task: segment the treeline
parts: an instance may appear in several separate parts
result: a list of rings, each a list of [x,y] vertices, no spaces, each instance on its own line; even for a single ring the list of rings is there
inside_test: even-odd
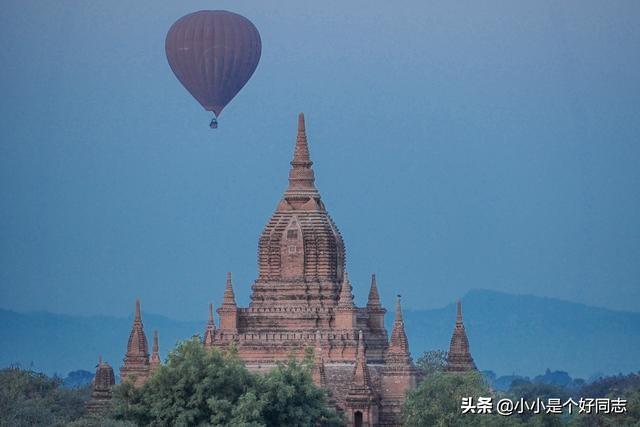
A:
[[[69,389],[63,386],[63,380],[57,377],[52,378],[40,373],[15,367],[0,370],[0,426],[37,426],[64,425],[80,418],[84,415],[85,410],[84,406],[90,395],[90,388]]]
[[[506,391],[493,389],[490,379],[478,372],[454,373],[444,372],[446,352],[438,350],[424,353],[417,361],[417,366],[423,371],[425,378],[417,388],[409,393],[404,410],[405,424],[409,426],[515,426],[519,425],[584,427],[591,426],[640,426],[640,373],[602,378],[588,384],[583,381],[560,380],[550,372],[533,380],[525,379],[515,379]],[[591,413],[580,413],[579,404],[581,398],[586,399],[612,399],[620,399],[625,401],[625,412],[620,414],[611,413],[605,414],[605,409],[596,414],[596,406],[585,405]],[[508,416],[497,414],[496,403],[504,399],[522,405],[526,404],[530,408],[520,411],[515,407],[512,414]],[[575,402],[571,415],[566,407],[561,407],[561,414],[549,413],[546,407],[536,406],[538,401],[546,405],[550,399],[557,399],[562,404],[568,401]],[[478,397],[489,398],[491,403],[491,413],[478,413],[487,411],[478,404]],[[462,400],[470,397],[474,398],[472,402]],[[545,379],[555,383],[544,383]]]
[[[311,353],[302,361],[290,360],[263,374],[250,373],[233,350],[225,353],[205,350],[198,337],[184,342],[171,352],[165,365],[159,367],[141,388],[134,388],[129,382],[114,386],[111,410],[99,416],[86,414],[84,407],[90,396],[90,388],[66,389],[61,380],[30,371],[13,368],[0,371],[0,426],[71,426],[75,427],[146,426],[288,426],[343,426],[343,418],[328,403],[326,393],[314,384],[311,377],[313,358]]]
[[[137,389],[126,383],[114,387],[111,411],[99,416],[85,414],[85,405],[90,396],[90,387],[65,388],[62,380],[31,371],[14,368],[0,369],[0,426],[17,426],[129,427],[138,425],[207,426],[286,426],[290,425],[343,426],[343,418],[331,406],[325,392],[315,386],[311,378],[313,363],[312,353],[303,361],[291,360],[264,374],[256,374],[248,371],[233,351],[225,353],[205,350],[197,338],[184,342],[171,352],[167,360],[143,386]],[[573,381],[568,387],[525,380],[514,381],[507,391],[494,390],[482,374],[477,372],[463,373],[448,373],[443,370],[446,353],[440,351],[426,353],[416,361],[425,378],[416,389],[409,392],[404,409],[405,425],[410,426],[505,426],[523,425],[544,426],[640,426],[640,374],[632,374],[604,378],[576,389]],[[533,414],[531,410],[505,417],[494,412],[479,415],[480,409],[463,414],[463,398],[491,398],[494,403],[501,399],[532,401],[553,398],[578,401],[580,397],[597,398],[624,398],[626,402],[626,414],[568,414],[566,410],[561,414]]]

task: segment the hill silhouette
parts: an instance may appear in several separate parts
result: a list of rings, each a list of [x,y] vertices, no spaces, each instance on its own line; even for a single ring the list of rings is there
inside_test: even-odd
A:
[[[510,294],[485,290],[473,290],[462,298],[464,319],[472,354],[480,370],[492,370],[498,375],[511,375],[534,376],[549,369],[566,371],[573,377],[589,378],[593,373],[610,374],[634,372],[640,370],[640,340],[630,340],[640,332],[640,313],[620,312],[548,298]],[[132,319],[103,316],[82,317],[47,313],[19,313],[0,309],[0,367],[16,364],[51,374],[57,373],[63,377],[69,372],[80,369],[93,371],[99,354],[118,371],[125,351]],[[415,360],[424,350],[447,349],[455,321],[455,303],[442,308],[429,310],[405,310],[404,317],[411,350]],[[164,316],[143,312],[145,330],[149,339],[154,329],[159,330],[161,357],[180,340],[186,339],[197,333],[202,334],[206,320],[189,322],[172,320]],[[394,314],[388,312],[386,321],[390,332]]]
[[[593,373],[610,374],[634,372],[640,370],[640,340],[630,338],[640,334],[640,313],[614,311],[555,299],[524,295],[516,295],[486,290],[472,290],[462,298],[463,314],[471,351],[479,369],[493,371],[500,375],[516,374],[530,376],[545,372],[547,368],[567,371],[574,377],[589,378]],[[447,349],[453,328],[456,314],[455,303],[441,309],[427,310],[407,310],[404,317],[413,356],[426,349]]]

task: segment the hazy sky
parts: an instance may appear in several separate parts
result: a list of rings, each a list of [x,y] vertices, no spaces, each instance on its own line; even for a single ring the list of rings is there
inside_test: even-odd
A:
[[[409,308],[441,307],[474,287],[546,296],[616,309],[640,311],[640,3],[636,1],[414,2],[277,1],[47,1],[5,0],[0,17],[0,307],[21,311],[38,310],[78,314],[130,314],[135,296],[141,296],[144,310],[184,319],[206,318],[208,301],[221,301],[226,271],[233,271],[238,302],[247,305],[251,282],[256,278],[257,238],[285,189],[298,111],[305,111],[318,187],[346,242],[348,267],[358,303],[365,303],[370,273],[377,272],[383,301],[388,307],[399,292]],[[261,32],[264,53],[253,78],[222,114],[218,131],[209,130],[209,116],[178,82],[166,62],[163,40],[171,24],[182,15],[201,9],[228,9],[247,16]]]

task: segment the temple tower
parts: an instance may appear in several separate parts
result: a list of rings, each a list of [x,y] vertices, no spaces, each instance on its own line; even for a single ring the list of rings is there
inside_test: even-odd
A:
[[[213,304],[211,302],[209,305],[209,319],[206,328],[203,341],[205,347],[211,347],[215,338],[215,333],[216,327],[215,325]]]
[[[469,345],[463,322],[462,315],[461,301],[457,300],[457,315],[456,322],[452,336],[445,370],[451,372],[461,372],[475,370],[477,369],[469,349]]]
[[[387,409],[386,416],[396,420],[400,418],[402,407],[405,397],[407,391],[416,387],[419,374],[413,362],[410,354],[408,340],[405,332],[403,316],[401,304],[401,296],[397,294],[394,325],[392,331],[388,350],[385,359],[385,365],[382,380]],[[384,421],[389,422],[389,418],[385,418]]]
[[[397,426],[401,424],[400,411],[407,389],[416,385],[417,372],[411,360],[399,302],[391,342],[384,325],[385,310],[381,304],[376,277],[372,276],[368,300],[365,307],[358,307],[354,299],[352,281],[345,269],[345,248],[340,232],[328,213],[317,188],[310,154],[304,115],[299,114],[293,157],[290,165],[287,188],[262,232],[258,244],[258,276],[252,286],[251,301],[249,307],[237,307],[230,275],[227,279],[222,305],[218,308],[219,328],[215,327],[211,310],[205,333],[204,346],[222,349],[234,348],[249,370],[266,372],[292,356],[302,359],[310,348],[314,349],[313,381],[329,392],[330,402],[349,417],[353,426]]]
[[[222,306],[217,310],[220,317],[220,328],[225,334],[232,335],[237,334],[238,310],[233,289],[231,273],[228,271],[227,276],[226,283]]]
[[[369,427],[378,425],[379,397],[372,384],[371,376],[365,355],[366,350],[363,331],[359,331],[358,346],[355,364],[348,393],[346,397],[345,413],[348,425],[356,426]]]
[[[335,329],[348,330],[353,331],[357,325],[357,312],[352,292],[352,287],[346,270],[342,278],[344,279],[341,287],[338,304],[335,310]]]
[[[91,388],[91,397],[86,405],[86,409],[89,414],[99,415],[109,411],[111,407],[112,388],[115,384],[115,376],[112,367],[107,363],[103,362],[100,356]]]
[[[384,316],[387,310],[382,307],[378,293],[376,275],[372,274],[369,294],[366,308],[369,315],[369,327],[373,330],[384,330]]]
[[[343,279],[345,256],[344,244],[339,231],[327,212],[315,184],[315,177],[309,151],[304,116],[301,112],[298,118],[298,129],[293,158],[289,175],[289,184],[275,211],[263,231],[259,241],[258,256],[258,278],[254,284],[251,299],[251,307],[297,306],[316,307],[330,307],[336,304]]]
[[[156,370],[161,364],[161,360],[159,354],[158,331],[154,329],[154,336],[152,350],[149,363],[150,367],[150,373]]]
[[[148,342],[145,333],[141,317],[140,300],[136,300],[135,316],[128,342],[127,349],[124,360],[124,364],[120,370],[121,381],[132,381],[134,385],[139,386],[143,384],[149,375],[150,370],[149,359]]]

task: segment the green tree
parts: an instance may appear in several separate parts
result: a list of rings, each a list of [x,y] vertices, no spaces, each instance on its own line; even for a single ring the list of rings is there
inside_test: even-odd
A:
[[[527,380],[515,380],[510,387],[508,395],[513,400],[523,399],[528,402],[531,403],[539,399],[543,402],[547,402],[549,398],[559,398],[563,402],[570,398],[570,392],[565,387],[550,384],[538,383],[533,383]],[[521,414],[516,414],[512,415],[529,425],[550,427],[561,426],[567,424],[567,416],[559,414],[548,414],[544,412],[538,414],[534,414],[529,411],[525,411]]]
[[[448,352],[443,350],[432,350],[430,351],[425,351],[416,361],[416,366],[423,372],[425,376],[430,376],[438,372],[443,372],[446,365],[446,363]]]
[[[335,412],[327,407],[325,394],[312,383],[308,365],[291,360],[264,375],[249,373],[234,351],[224,352],[204,349],[198,338],[181,343],[169,356],[166,365],[160,367],[152,377],[141,387],[137,389],[126,383],[116,387],[114,393],[114,418],[121,420],[126,420],[142,425],[202,426],[213,425],[247,426],[314,425],[340,425],[340,420]]]
[[[461,408],[462,397],[490,397],[491,393],[488,386],[479,372],[461,373],[437,372],[425,380],[415,389],[409,392],[403,410],[405,426],[441,426],[445,427],[466,426],[503,426],[519,424],[517,420],[493,414],[475,414],[471,413],[463,414]]]
[[[256,384],[255,391],[247,394],[247,401],[251,405],[239,405],[236,420],[251,420],[269,426],[311,425],[338,426],[343,425],[343,421],[333,409],[328,408],[324,391],[315,386],[311,379],[309,365],[298,363],[291,358],[288,363],[281,364],[263,376],[259,376]]]
[[[581,397],[606,397],[612,399],[622,398],[626,400],[626,413],[622,414],[592,414],[588,415],[580,414],[573,414],[571,425],[577,427],[590,427],[594,426],[605,427],[624,426],[622,427],[640,426],[640,375],[636,374],[631,374],[627,376],[614,376],[603,379],[585,387],[580,392]]]
[[[254,378],[233,353],[224,354],[218,351],[205,351],[198,338],[182,342],[170,355],[166,365],[159,367],[153,376],[141,387],[136,389],[128,381],[114,388],[114,417],[118,419],[129,420],[141,425],[166,425],[185,426],[210,424],[214,425],[229,424],[232,418],[232,410],[242,395],[254,385]]]
[[[15,368],[0,369],[0,426],[45,426],[62,425],[78,418],[84,413],[84,404],[89,395],[88,388],[70,390],[62,387],[62,380],[58,378],[50,378],[44,374]]]

